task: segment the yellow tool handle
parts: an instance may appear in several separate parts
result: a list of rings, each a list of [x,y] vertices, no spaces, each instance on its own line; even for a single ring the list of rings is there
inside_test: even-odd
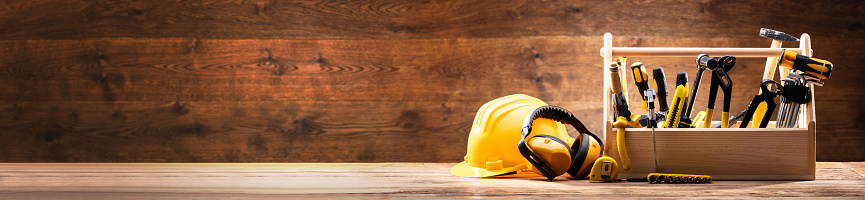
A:
[[[631,113],[631,118],[629,122],[627,123],[630,125],[634,128],[643,128],[642,124],[639,123],[639,119],[642,117],[640,115],[632,114]]]
[[[613,126],[617,127],[617,149],[619,153],[619,156],[622,161],[622,165],[624,170],[630,170],[631,166],[630,165],[630,160],[627,151],[625,143],[625,129],[628,124],[628,120],[621,116],[619,116]]]
[[[752,116],[752,119],[751,128],[759,128],[760,126],[760,122],[762,122],[762,119],[765,114],[767,107],[767,103],[765,102],[760,102],[755,110],[755,111]],[[743,121],[740,123],[747,123],[749,122]]]
[[[710,128],[711,124],[711,120],[713,115],[713,109],[709,108],[707,108],[705,116],[703,123],[703,128]]]
[[[631,65],[632,75],[633,80],[638,89],[638,92],[642,95],[640,95],[642,102],[642,108],[646,111],[648,111],[648,106],[644,95],[642,94],[649,89],[648,80],[647,74],[645,70],[645,66],[640,62],[636,62]]]
[[[729,122],[730,115],[729,112],[722,112],[722,118],[721,120],[722,124],[722,128],[727,128],[731,127],[729,125],[730,120]],[[747,122],[742,122],[745,123]],[[759,124],[758,122],[757,124]]]
[[[662,127],[663,128],[677,128],[687,96],[688,90],[685,85],[678,85],[675,92],[673,97],[672,108],[668,111],[666,120]]]
[[[693,121],[694,122],[693,127],[698,128],[702,128],[703,126],[704,121],[703,121],[705,117],[706,113],[705,111],[700,111],[696,116]]]

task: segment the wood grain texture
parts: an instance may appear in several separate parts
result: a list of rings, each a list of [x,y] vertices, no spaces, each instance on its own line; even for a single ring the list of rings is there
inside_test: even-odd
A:
[[[641,176],[653,172],[711,175],[714,180],[814,180],[814,172],[813,149],[809,143],[812,132],[808,128],[786,129],[760,129],[752,128],[731,130],[713,129],[655,129],[654,133],[655,145],[653,148],[653,137],[651,129],[645,128],[627,128],[625,134],[625,142],[631,165],[631,170],[619,172],[620,176],[629,177]],[[616,130],[613,129],[608,136],[607,143],[608,155],[621,162],[618,149]],[[654,167],[655,149],[657,153],[657,172]]]
[[[86,162],[96,160],[107,162],[340,162],[424,161],[428,162],[459,161],[464,154],[473,114],[484,102],[446,102],[431,104],[427,102],[331,101],[246,101],[194,102],[93,102],[13,103],[0,109],[7,111],[0,118],[5,119],[0,125],[0,151],[4,162]],[[549,103],[570,107],[582,106],[589,103],[553,101]],[[600,109],[598,105],[584,109]],[[466,110],[471,112],[453,112],[456,110]]]
[[[636,36],[663,37],[691,37],[756,36],[762,26],[784,31],[798,31],[844,38],[861,38],[865,30],[865,21],[860,17],[865,11],[865,2],[851,0],[787,2],[789,1],[604,1],[600,0],[580,1],[555,0],[549,1],[516,0],[510,1],[403,1],[397,0],[375,1],[286,1],[278,0],[176,1],[160,0],[152,1],[130,0],[111,1],[105,0],[63,0],[35,1],[13,0],[0,3],[0,34],[2,39],[83,39],[112,37],[151,38],[285,38],[322,39],[417,38],[561,36],[598,36],[606,32],[625,33]]]
[[[478,107],[488,100],[514,93],[525,93],[572,110],[596,133],[601,133],[600,116],[592,115],[602,109],[600,98],[591,91],[602,86],[599,75],[584,72],[597,60],[594,48],[574,48],[581,45],[597,48],[598,38],[537,37],[513,39],[314,40],[190,40],[168,39],[129,40],[125,39],[5,41],[1,57],[0,86],[4,113],[7,162],[230,162],[287,162],[416,161],[420,162],[457,161],[464,156],[469,124]],[[863,139],[857,124],[846,123],[857,111],[855,95],[832,95],[832,91],[853,94],[857,86],[841,83],[855,80],[852,76],[836,75],[818,90],[818,160],[859,158]],[[258,140],[277,141],[260,147],[247,143],[235,143],[236,135],[266,135],[273,130],[307,134],[307,124],[349,124],[322,130],[325,134],[350,135],[327,143],[309,144],[303,148],[288,147],[292,143],[270,135]],[[742,58],[730,73],[737,85],[734,89],[732,111],[743,110],[754,93],[746,80],[760,81],[762,59]],[[755,46],[764,39],[713,38],[651,39],[624,37],[615,42],[629,46],[686,46],[708,40],[714,47]],[[693,71],[689,58],[631,58],[631,62],[642,61],[650,67],[663,66],[668,72]],[[113,136],[141,134],[148,143],[132,146],[133,140],[120,137],[92,137],[103,134]],[[403,115],[423,125],[403,129],[398,126]],[[210,136],[189,140],[158,136],[178,134],[194,135],[200,133]],[[849,54],[827,46],[815,52],[843,56]],[[397,130],[403,139],[393,141],[379,133]],[[397,153],[403,149],[419,145],[437,147],[416,149],[416,153]],[[192,107],[195,114],[166,119],[173,110],[179,115]],[[382,144],[399,146],[388,150],[364,146]],[[860,68],[837,68],[844,73],[861,73]],[[850,60],[837,58],[839,67],[853,65]],[[695,108],[705,108],[705,98],[698,97]],[[58,134],[75,136],[59,139],[61,146],[51,138]],[[281,111],[281,115],[261,114],[262,110]],[[291,123],[300,125],[277,125],[274,130],[269,122]],[[629,86],[631,99],[637,99],[635,87]],[[411,139],[436,132],[438,137]],[[100,124],[125,118],[122,124]],[[703,84],[700,95],[705,95],[709,84]],[[254,154],[243,149],[266,149]],[[452,130],[446,134],[437,132],[446,127]],[[373,109],[380,119],[367,115]],[[641,114],[635,103],[630,110]],[[251,119],[243,113],[254,113]],[[358,132],[372,134],[361,137]],[[334,144],[345,149],[333,149]],[[319,156],[289,156],[298,154]]]
[[[865,197],[865,177],[855,171],[862,170],[862,163],[816,163],[816,181],[714,181],[710,184],[650,184],[643,182],[591,183],[587,180],[571,180],[562,175],[551,182],[542,177],[525,175],[508,178],[464,178],[451,175],[449,170],[453,163],[354,163],[311,164],[307,163],[285,164],[246,163],[241,164],[209,163],[205,164],[173,163],[161,164],[145,163],[112,164],[102,163],[30,164],[8,163],[0,166],[0,176],[4,177],[0,185],[0,197],[14,199],[74,198],[78,199],[173,198],[189,199],[210,198],[270,199],[299,198],[324,198],[331,199],[354,198],[446,199],[457,198],[546,198],[555,199],[579,197],[588,198],[632,198],[636,197],[675,198],[793,198],[837,197],[859,199]]]
[[[562,100],[593,101],[601,98],[580,92],[580,88],[600,87],[601,82],[593,81],[590,75],[574,70],[593,58],[585,55],[594,50],[574,47],[592,43],[590,38],[576,38],[555,37],[547,38],[365,40],[194,40],[160,39],[131,40],[119,39],[95,40],[74,40],[0,41],[6,48],[0,51],[0,90],[9,91],[0,95],[0,100],[13,101],[234,101],[280,100],[301,101],[349,100],[402,101],[487,101],[499,96],[516,93],[538,91],[535,95],[546,100]]]
[[[858,106],[864,97],[858,75],[865,72],[858,64],[865,62],[865,17],[865,1],[822,1],[800,2],[772,1],[487,1],[296,1],[250,0],[203,1],[68,0],[26,1],[0,1],[0,73],[0,153],[0,162],[382,162],[386,161],[455,162],[462,159],[471,118],[484,102],[509,94],[524,93],[577,112],[592,132],[601,132],[602,96],[597,95],[603,84],[596,68],[602,33],[611,32],[616,35],[615,46],[636,47],[768,47],[771,41],[757,36],[759,28],[766,27],[797,35],[807,31],[812,37],[815,56],[835,63],[835,75],[817,90],[817,159],[825,161],[860,161],[865,159],[865,125],[855,121],[865,117],[865,107]],[[762,59],[741,59],[731,73],[734,83],[732,112],[743,110],[752,97],[763,68]],[[631,58],[652,67],[663,66],[671,77],[679,71],[696,72],[692,59]],[[708,83],[704,82],[694,108],[705,109]],[[630,99],[638,99],[632,82],[628,80]],[[639,107],[632,103],[631,110],[640,115]],[[785,47],[797,47],[796,43],[785,43]]]

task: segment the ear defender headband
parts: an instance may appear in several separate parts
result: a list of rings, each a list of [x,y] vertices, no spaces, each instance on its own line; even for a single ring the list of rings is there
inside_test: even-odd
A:
[[[552,135],[542,134],[535,135],[531,138],[545,138],[560,143],[568,150],[571,160],[570,167],[567,172],[572,175],[576,175],[584,163],[589,151],[591,144],[590,137],[595,139],[599,144],[602,151],[604,147],[601,139],[591,132],[570,112],[560,107],[547,105],[536,109],[529,115],[526,118],[521,129],[522,137],[518,144],[518,148],[521,154],[539,171],[547,178],[551,181],[559,174],[553,171],[549,164],[535,154],[526,144],[527,138],[531,132],[534,120],[541,118],[549,119],[564,124],[568,124],[575,128],[581,134],[580,141],[574,143],[574,147],[570,147],[565,141]],[[579,147],[576,153],[574,150],[579,142]]]

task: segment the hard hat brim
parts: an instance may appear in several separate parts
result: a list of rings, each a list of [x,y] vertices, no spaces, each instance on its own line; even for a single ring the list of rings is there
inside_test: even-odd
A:
[[[457,176],[471,178],[478,178],[496,176],[518,171],[521,170],[526,169],[526,166],[523,164],[508,168],[504,168],[497,170],[488,170],[483,168],[479,168],[470,166],[465,162],[462,162],[451,168],[451,173]]]

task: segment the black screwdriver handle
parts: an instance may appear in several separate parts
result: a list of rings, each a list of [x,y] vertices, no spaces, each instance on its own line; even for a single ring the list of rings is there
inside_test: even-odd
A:
[[[667,88],[667,83],[664,72],[662,67],[657,67],[653,69],[653,80],[655,87],[657,98],[659,105],[659,111],[665,113],[669,110],[669,106],[667,97],[668,95]]]

